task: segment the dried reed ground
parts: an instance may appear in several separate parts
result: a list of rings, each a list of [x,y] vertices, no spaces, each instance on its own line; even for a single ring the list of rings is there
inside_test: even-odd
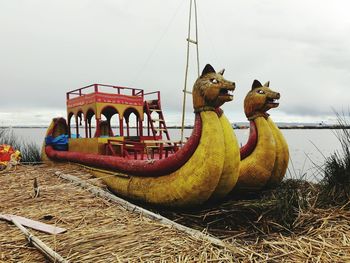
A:
[[[55,177],[53,173],[57,168],[42,167],[21,167],[15,172],[0,174],[0,212],[19,215],[44,222],[57,225],[69,229],[66,233],[55,236],[45,234],[32,230],[33,233],[61,255],[72,262],[123,262],[158,261],[179,262],[192,261],[205,262],[212,259],[219,259],[224,260],[230,258],[231,254],[227,251],[221,250],[199,240],[195,240],[184,234],[168,227],[159,224],[146,218],[142,218],[126,211],[122,208],[105,200],[96,197],[83,190]],[[16,227],[6,222],[0,222],[0,262],[45,262],[43,256],[27,244],[24,237]],[[37,177],[41,189],[39,198],[33,198],[33,179]],[[73,171],[69,167],[63,170]]]
[[[117,205],[91,195],[87,192],[53,176],[53,172],[59,170],[79,177],[104,187],[98,180],[92,178],[89,173],[76,166],[65,165],[57,167],[22,167],[16,172],[0,174],[0,212],[20,215],[68,228],[67,233],[52,236],[35,231],[31,231],[63,256],[73,262],[137,262],[142,261],[185,262],[206,262],[210,261],[225,262],[350,262],[350,212],[343,209],[312,209],[300,214],[294,223],[294,232],[286,231],[272,220],[265,220],[263,215],[258,214],[254,222],[237,209],[237,205],[232,209],[226,204],[219,208],[206,213],[206,217],[216,213],[225,218],[233,215],[247,223],[237,226],[227,225],[230,219],[217,224],[224,225],[218,233],[218,228],[207,224],[207,230],[226,240],[229,249],[218,248],[200,240],[195,240],[187,235],[126,211]],[[16,227],[5,222],[0,222],[0,262],[43,262],[44,258],[35,249],[28,246],[23,236]],[[204,228],[194,220],[188,220],[191,216],[182,215],[185,219],[181,219],[178,213],[177,221],[198,229]],[[33,199],[33,180],[37,176],[41,189],[40,197]]]

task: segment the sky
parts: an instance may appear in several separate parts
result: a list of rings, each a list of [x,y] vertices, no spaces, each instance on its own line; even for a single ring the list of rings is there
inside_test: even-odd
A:
[[[145,1],[127,0],[59,0],[0,0],[0,98],[0,125],[48,125],[53,117],[66,116],[65,95],[67,91],[95,83],[100,83],[141,88],[147,92],[161,90],[162,104],[168,124],[180,124],[186,60],[186,41],[188,25],[189,0],[149,0]],[[277,122],[334,122],[334,111],[349,112],[350,92],[350,1],[346,0],[273,0],[197,0],[200,62],[201,70],[208,62],[217,70],[225,68],[225,78],[236,82],[235,99],[222,107],[231,122],[246,121],[243,109],[243,101],[255,78],[264,83],[270,80],[270,88],[281,93],[280,107],[270,111],[271,117]],[[189,89],[191,89],[196,77],[195,50],[191,47]],[[185,122],[192,123],[193,119],[192,102],[189,96]]]

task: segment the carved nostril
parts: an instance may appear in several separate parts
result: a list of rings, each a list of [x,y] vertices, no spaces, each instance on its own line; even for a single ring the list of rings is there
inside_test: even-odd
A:
[[[280,93],[277,93],[277,99],[281,98],[280,97]]]

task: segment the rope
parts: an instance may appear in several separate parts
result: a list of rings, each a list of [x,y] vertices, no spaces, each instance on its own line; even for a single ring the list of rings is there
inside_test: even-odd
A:
[[[216,61],[221,61],[223,60],[221,56],[217,53],[217,49],[215,45],[215,41],[213,39],[209,29],[206,24],[206,17],[210,17],[210,15],[208,14],[206,9],[202,8],[201,11],[198,16],[200,18],[198,18],[201,22],[201,26],[202,36],[204,36],[205,40],[208,41],[210,49],[211,55]],[[203,16],[204,14],[204,18]]]
[[[168,32],[170,27],[173,23],[184,2],[186,0],[184,0],[180,2],[174,13],[169,22],[164,29],[160,37],[149,54],[144,63],[133,79],[134,81],[132,82],[136,83],[144,71],[144,70],[148,65],[150,61],[156,52],[160,44],[165,36]]]
[[[190,47],[191,28],[192,16],[192,3],[194,4],[194,8],[195,30],[195,38],[197,61],[197,71],[198,77],[200,76],[199,59],[198,37],[198,32],[197,11],[197,5],[196,0],[190,0],[189,21],[188,26],[187,47],[186,59],[185,76],[183,95],[182,119],[181,126],[181,137],[180,141],[181,145],[183,143],[184,133],[184,125],[185,119],[186,103],[187,89],[188,71],[189,67]]]

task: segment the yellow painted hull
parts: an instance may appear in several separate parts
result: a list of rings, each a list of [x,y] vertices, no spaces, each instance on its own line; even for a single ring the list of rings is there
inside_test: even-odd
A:
[[[254,120],[257,128],[258,137],[257,144],[253,152],[247,157],[241,161],[239,178],[235,190],[239,191],[240,190],[259,190],[263,188],[276,187],[284,178],[288,166],[289,156],[289,152],[288,145],[281,132],[271,118],[258,117]]]
[[[233,131],[231,124],[224,114],[219,118],[223,132],[225,148],[225,157],[223,169],[219,182],[211,198],[213,200],[220,199],[224,197],[229,193],[230,193],[235,186],[237,182],[239,176],[240,158],[239,145],[236,137]]]
[[[276,144],[275,140],[268,123],[264,117],[258,117],[254,120],[258,131],[258,137],[257,144],[254,150],[251,154],[241,161],[240,168],[240,172],[237,184],[235,190],[259,190],[263,188],[270,179],[273,170],[275,165],[276,153]]]
[[[268,123],[274,138],[276,145],[276,157],[274,167],[270,178],[266,186],[267,187],[274,187],[280,183],[282,181],[287,169],[289,160],[289,152],[288,145],[283,135],[271,118],[268,118],[267,121]]]
[[[140,201],[159,205],[179,207],[199,205],[205,202],[210,198],[217,187],[221,177],[225,160],[225,149],[223,132],[220,121],[216,113],[211,111],[201,112],[202,124],[202,133],[200,142],[195,152],[186,164],[173,173],[167,175],[155,177],[122,176],[106,174],[102,172],[93,172],[98,176],[115,192],[120,195]]]

